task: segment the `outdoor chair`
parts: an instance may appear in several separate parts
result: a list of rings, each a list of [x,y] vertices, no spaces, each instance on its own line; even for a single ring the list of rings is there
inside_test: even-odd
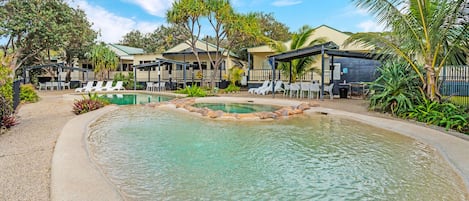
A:
[[[49,87],[51,91],[52,89],[53,91],[53,86],[52,82],[46,82],[45,85],[46,91]]]
[[[68,87],[69,90],[70,88],[70,82],[63,82],[61,83],[64,90],[65,89]]]
[[[125,90],[125,88],[123,86],[123,81],[117,81],[116,85],[114,87],[113,86],[111,90],[119,90],[117,91],[121,90]]]
[[[94,91],[92,90],[96,91],[100,90],[103,86],[104,81],[98,81],[96,85],[97,86],[92,87],[90,91]],[[86,90],[85,91],[86,93]]]
[[[276,82],[273,90],[275,91],[272,92],[272,88],[271,84],[270,87],[266,87],[266,88],[259,92],[259,94],[265,95],[269,93],[269,92],[275,93],[279,91],[284,91],[284,89],[282,87],[283,82],[280,80]]]
[[[80,88],[76,88],[75,91],[76,92],[87,92],[91,91],[91,89],[93,86],[94,82],[92,81],[88,81],[85,87]]]
[[[112,88],[113,81],[111,80],[109,80],[107,81],[105,86],[98,89],[95,90],[97,91],[110,91]]]
[[[146,90],[149,91],[153,91],[154,85],[154,83],[152,82],[146,82]]]
[[[334,83],[333,83],[329,85],[324,87],[324,92],[328,92],[329,95],[331,100],[333,99],[333,89]]]
[[[158,90],[162,91],[166,90],[166,83],[164,82],[159,82],[161,83],[157,83],[156,86]]]
[[[259,95],[261,94],[265,95],[266,90],[270,88],[272,88],[272,82],[270,82],[272,81],[268,82],[268,85],[264,87],[260,87],[256,90],[255,91],[254,93]]]
[[[259,87],[255,88],[255,87],[249,89],[248,92],[249,93],[254,94],[259,88],[263,88],[268,86],[269,82],[269,80],[265,80],[263,84]]]
[[[299,96],[300,89],[300,85],[296,83],[291,83],[290,86],[290,90],[289,88],[290,93],[290,97],[291,99],[294,93],[296,98]]]
[[[38,90],[44,89],[47,90],[46,83],[43,83],[39,82],[38,85],[39,83]]]
[[[308,98],[309,98],[311,94],[310,95],[311,88],[310,90],[311,86],[311,83],[305,82],[300,82],[300,98],[304,98],[305,96],[305,92]]]
[[[316,93],[316,99],[319,99],[320,89],[320,85],[317,83],[311,83],[310,86],[309,90],[310,89],[309,93],[308,98],[314,98],[314,93]]]

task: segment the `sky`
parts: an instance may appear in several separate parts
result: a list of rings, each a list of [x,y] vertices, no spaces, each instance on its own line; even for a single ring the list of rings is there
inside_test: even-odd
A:
[[[354,32],[383,31],[382,27],[377,25],[376,20],[372,17],[363,9],[359,9],[348,0],[264,0],[230,0],[236,12],[242,13],[257,12],[272,13],[278,21],[288,26],[292,32],[296,31],[305,24],[314,27],[322,25],[327,25],[341,31]],[[100,32],[100,36],[98,40],[110,43],[116,43],[120,41],[125,34],[132,30],[138,30],[144,33],[151,32],[161,25],[166,25],[165,13],[171,7],[173,0],[69,0],[69,4],[73,7],[77,7],[85,11],[89,20],[93,23],[92,28]],[[205,34],[210,34],[208,30]]]

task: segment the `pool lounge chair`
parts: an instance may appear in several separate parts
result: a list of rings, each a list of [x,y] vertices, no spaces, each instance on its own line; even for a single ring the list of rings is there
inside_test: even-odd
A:
[[[125,90],[125,88],[123,86],[123,81],[117,81],[116,85],[110,89],[113,90],[119,90],[117,91],[121,90]]]
[[[86,92],[84,91],[88,92],[92,90],[91,89],[93,86],[94,82],[92,81],[88,81],[86,86],[81,88],[77,88],[76,87],[75,92]]]
[[[264,94],[265,96],[265,91],[270,88],[272,88],[272,82],[270,81],[269,83],[268,81],[268,85],[264,87],[260,87],[256,90],[253,92],[256,94]]]
[[[276,82],[274,87],[274,91],[273,93],[279,92],[283,92],[285,90],[282,87],[283,83],[284,82],[280,80]],[[272,92],[272,87],[270,87],[272,86],[268,87],[259,92],[258,94],[266,95],[267,94],[270,92]]]
[[[255,88],[250,88],[248,91],[249,93],[254,94],[259,88],[263,88],[268,86],[269,82],[269,80],[265,80],[263,84],[259,87]]]
[[[112,86],[113,82],[114,81],[110,80],[108,81],[107,81],[105,86],[98,89],[95,90],[97,91],[108,91],[112,90]]]
[[[96,85],[97,86],[92,87],[91,90],[92,91],[98,91],[98,88],[100,90],[103,86],[104,81],[98,81]],[[85,91],[86,93],[86,90]]]

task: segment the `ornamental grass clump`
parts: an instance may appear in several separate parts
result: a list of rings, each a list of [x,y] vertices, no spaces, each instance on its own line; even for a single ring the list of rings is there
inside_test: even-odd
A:
[[[110,103],[106,100],[100,97],[96,94],[90,95],[92,94],[88,94],[88,97],[83,96],[83,99],[79,100],[75,100],[73,108],[73,112],[77,115],[82,114],[95,110],[99,109],[109,104]]]

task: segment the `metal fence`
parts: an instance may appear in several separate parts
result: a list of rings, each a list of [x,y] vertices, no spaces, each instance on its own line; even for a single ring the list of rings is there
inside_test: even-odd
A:
[[[450,99],[453,103],[463,105],[469,106],[469,66],[447,66],[442,69],[440,74],[441,86],[440,91],[444,98]]]

